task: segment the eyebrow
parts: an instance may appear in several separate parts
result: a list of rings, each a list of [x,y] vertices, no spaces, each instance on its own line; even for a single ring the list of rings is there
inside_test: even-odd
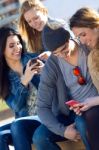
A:
[[[80,36],[86,32],[81,32],[81,34],[80,32],[78,36]]]

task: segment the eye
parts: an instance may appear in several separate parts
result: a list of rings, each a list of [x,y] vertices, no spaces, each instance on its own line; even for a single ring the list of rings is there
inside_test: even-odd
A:
[[[36,20],[40,17],[38,16],[37,16],[33,19]]]
[[[14,44],[10,44],[9,47],[9,48],[13,48],[14,46]]]
[[[82,37],[86,36],[86,33],[82,33],[81,36],[84,36]]]
[[[17,43],[17,45],[20,45],[21,44],[19,40]]]
[[[31,20],[27,21],[28,24],[32,23],[31,22]]]

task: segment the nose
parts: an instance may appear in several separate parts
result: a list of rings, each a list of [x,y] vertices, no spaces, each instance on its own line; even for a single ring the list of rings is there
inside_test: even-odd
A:
[[[15,47],[15,51],[19,52],[21,50],[20,46],[16,44]]]

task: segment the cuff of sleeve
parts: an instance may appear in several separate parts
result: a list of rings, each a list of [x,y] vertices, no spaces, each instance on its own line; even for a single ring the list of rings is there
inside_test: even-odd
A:
[[[22,93],[24,93],[28,92],[29,89],[28,86],[24,86],[21,82],[20,85],[20,89]]]
[[[63,137],[64,137],[64,133],[66,129],[66,128],[67,127],[62,124],[59,129],[58,134],[59,135]]]

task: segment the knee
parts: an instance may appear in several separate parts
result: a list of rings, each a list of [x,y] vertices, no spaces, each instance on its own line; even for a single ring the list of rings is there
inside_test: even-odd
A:
[[[35,130],[32,140],[35,146],[36,145],[41,145],[47,142],[45,141],[48,140],[48,134],[47,136],[45,132],[42,131],[44,130],[40,130],[39,127]]]
[[[6,131],[1,131],[0,134],[0,146],[2,142],[3,143],[7,143],[9,138],[9,134],[6,133]]]
[[[14,121],[16,122],[13,122],[11,126],[11,130],[12,136],[16,135],[15,136],[20,133],[21,133],[22,129],[22,127],[19,121]]]
[[[44,135],[42,138],[42,136],[36,128],[36,132],[35,130],[32,140],[35,145],[39,144],[40,146],[42,142],[43,142],[44,138]]]
[[[2,141],[3,143],[5,138],[4,137],[4,133],[3,135],[0,131],[0,144]]]
[[[81,134],[83,135],[86,134],[86,128],[87,130],[85,119],[83,117],[79,116],[77,116],[75,120],[75,124],[77,129],[80,133]]]

